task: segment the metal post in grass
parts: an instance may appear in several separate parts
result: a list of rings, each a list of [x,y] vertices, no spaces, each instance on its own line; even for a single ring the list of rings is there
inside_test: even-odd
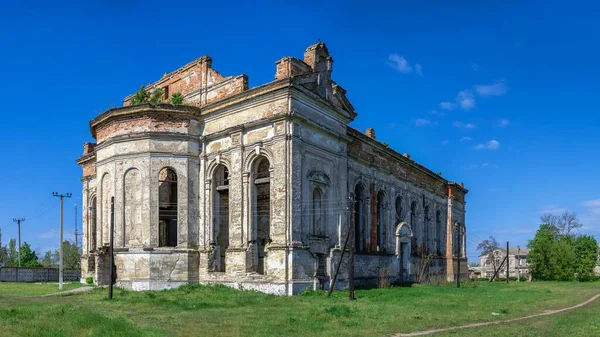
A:
[[[461,235],[460,230],[460,224],[457,222],[455,222],[455,226],[457,234],[457,261],[457,271],[456,282],[457,288],[460,288],[460,263],[461,251],[460,246],[461,244],[460,239]]]
[[[114,262],[114,250],[113,252],[114,246],[114,197],[111,197],[110,216],[110,234],[109,257],[109,265],[110,269],[109,278],[109,289],[108,298],[111,299],[113,298],[113,290],[114,270],[113,266]]]
[[[506,270],[506,282],[508,285],[509,281],[509,271],[510,267],[509,258],[509,241],[507,241],[506,252],[506,259],[507,263]]]
[[[338,275],[343,259],[345,251],[347,248],[348,243],[350,236],[352,225],[347,226],[349,227],[346,236],[340,257],[340,260],[337,266],[333,277],[330,283],[330,286],[328,292],[328,297],[330,296],[334,289],[335,283],[337,279]],[[351,197],[348,204],[352,205],[352,198]]]

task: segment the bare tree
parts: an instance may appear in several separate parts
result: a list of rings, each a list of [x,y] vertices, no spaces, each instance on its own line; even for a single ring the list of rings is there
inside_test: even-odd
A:
[[[557,215],[550,213],[543,213],[540,218],[542,223],[542,224],[546,224],[552,226],[556,228],[558,228],[559,217]]]
[[[476,249],[482,252],[482,255],[486,255],[489,262],[491,262],[494,272],[497,268],[497,262],[496,258],[495,253],[499,248],[499,244],[494,236],[490,236],[489,239],[484,240],[478,244]]]
[[[566,211],[560,215],[558,215],[547,213],[541,215],[541,220],[543,224],[547,224],[555,228],[557,233],[560,235],[565,235],[570,236],[574,235],[574,231],[582,227],[577,218],[576,213]]]

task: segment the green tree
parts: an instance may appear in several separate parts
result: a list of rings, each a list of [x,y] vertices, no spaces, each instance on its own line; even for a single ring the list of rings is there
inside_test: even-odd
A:
[[[159,88],[160,89],[155,89],[152,93],[149,102],[152,104],[158,104],[162,102],[163,100],[164,94],[164,90]]]
[[[556,228],[550,224],[542,224],[536,233],[534,239],[530,240],[527,246],[531,250],[527,258],[533,278],[543,280],[550,280],[554,279],[555,266],[554,268],[555,260]]]
[[[583,235],[576,238],[574,244],[575,266],[575,270],[578,280],[583,281],[590,281],[595,277],[594,270],[597,262],[598,252],[598,245],[596,240],[594,237],[587,235]]]
[[[42,266],[48,268],[55,267],[57,266],[55,262],[54,253],[54,252],[50,250],[46,252],[41,262]]]
[[[76,269],[80,268],[80,260],[81,258],[78,247],[73,243],[67,240],[63,241],[63,261],[65,269]]]
[[[18,266],[18,252],[16,246],[16,240],[14,239],[10,239],[9,242],[7,254],[7,259],[6,266]]]
[[[3,247],[2,242],[2,233],[0,228],[0,266],[5,264],[6,254],[6,249]]]
[[[148,103],[149,98],[150,98],[148,93],[144,85],[142,85],[139,90],[135,93],[131,101],[131,105],[136,105]]]
[[[553,249],[554,263],[551,267],[554,276],[550,279],[561,281],[570,281],[574,279],[575,267],[575,260],[574,239],[569,235],[561,235],[558,240],[558,241],[553,244]]]
[[[170,103],[174,105],[181,105],[183,102],[183,96],[180,92],[176,92],[171,96]]]
[[[30,245],[26,242],[24,242],[21,247],[21,266],[24,267],[37,267],[41,266],[41,265],[38,260],[37,254],[32,250],[31,249]]]

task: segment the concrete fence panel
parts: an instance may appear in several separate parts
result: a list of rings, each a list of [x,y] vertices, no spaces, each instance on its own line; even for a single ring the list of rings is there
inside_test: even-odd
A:
[[[0,282],[58,282],[59,276],[58,268],[48,268],[6,267],[2,267],[0,270]],[[80,269],[63,269],[63,281],[80,281],[81,273]]]

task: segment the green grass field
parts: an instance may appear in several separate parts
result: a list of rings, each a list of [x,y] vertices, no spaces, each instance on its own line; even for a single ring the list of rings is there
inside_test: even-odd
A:
[[[345,292],[335,292],[331,299],[322,293],[311,293],[304,296],[280,297],[245,291],[239,291],[220,286],[186,286],[175,290],[154,292],[131,292],[117,289],[113,301],[106,299],[107,289],[95,289],[90,292],[71,295],[47,297],[31,296],[45,292],[34,284],[19,285],[0,283],[0,336],[334,336],[383,336],[483,321],[501,320],[573,305],[583,301],[600,292],[600,283],[556,283],[550,282],[505,284],[480,282],[475,286],[469,283],[458,289],[453,286],[421,286],[357,291],[357,301],[349,302]],[[572,312],[508,324],[441,333],[438,336],[600,336],[600,301]]]
[[[20,283],[4,282],[0,282],[0,296],[35,296],[51,294],[55,293],[59,293],[58,283]],[[63,285],[63,291],[71,290],[82,286],[82,284],[73,282],[64,282]]]

